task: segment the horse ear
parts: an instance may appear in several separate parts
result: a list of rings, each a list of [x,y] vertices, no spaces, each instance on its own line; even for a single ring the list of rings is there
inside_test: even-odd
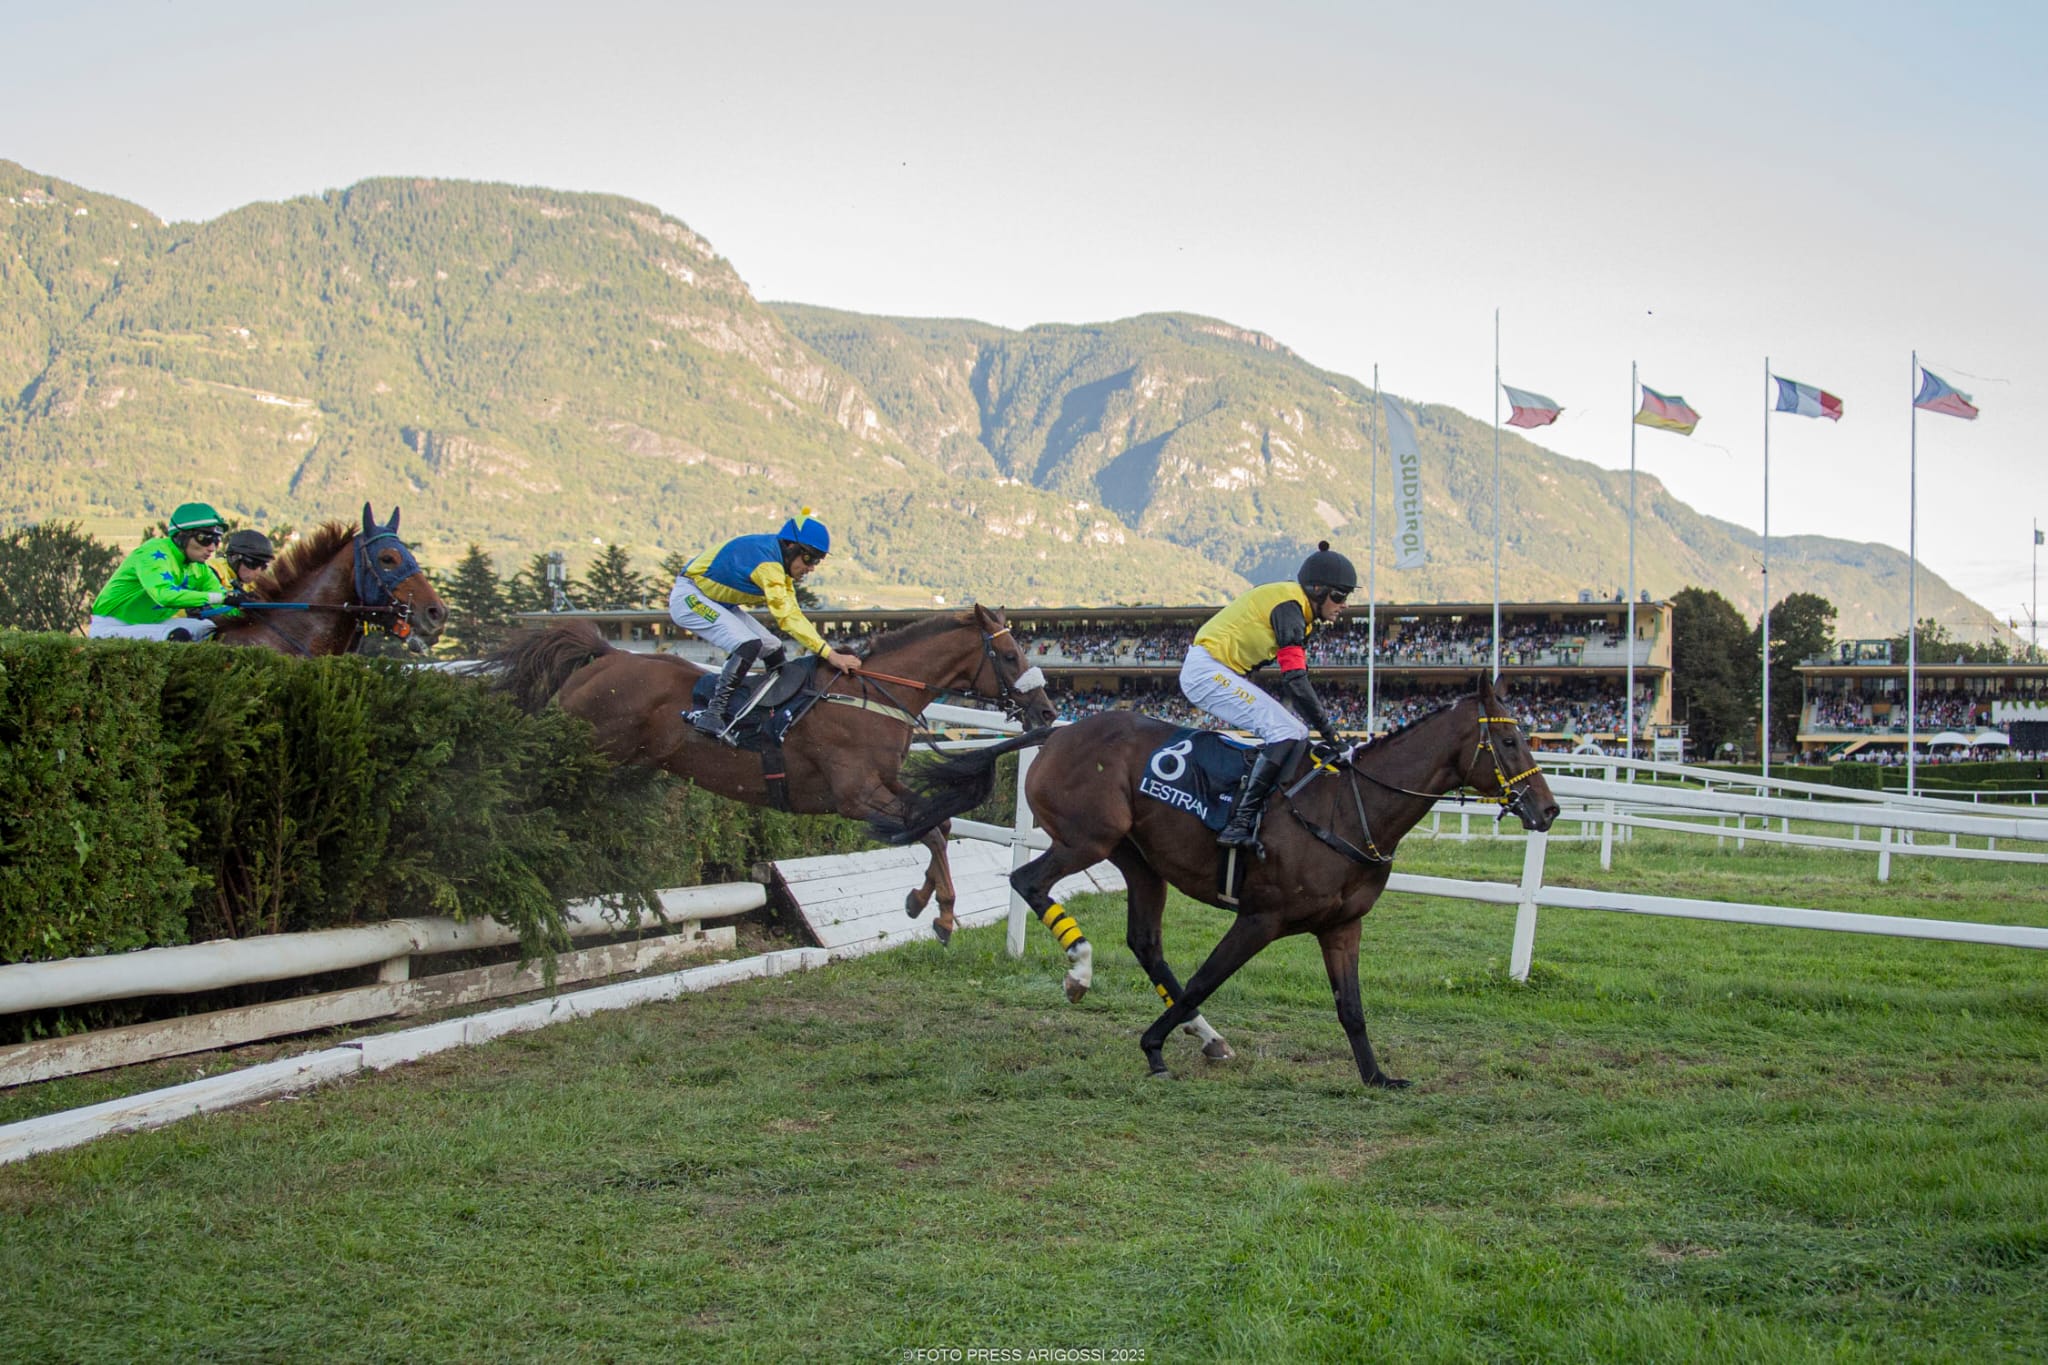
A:
[[[362,530],[365,535],[369,535],[375,531],[375,523],[371,504],[366,500],[362,512]]]
[[[392,509],[391,519],[386,529],[395,535],[398,530],[400,515],[400,509],[395,506]]]

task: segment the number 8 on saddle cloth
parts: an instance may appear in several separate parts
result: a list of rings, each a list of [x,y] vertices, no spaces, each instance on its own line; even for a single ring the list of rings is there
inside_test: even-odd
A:
[[[1255,743],[1213,731],[1180,728],[1151,755],[1139,783],[1139,794],[1199,817],[1212,832],[1221,832],[1229,821],[1250,763],[1261,747]]]

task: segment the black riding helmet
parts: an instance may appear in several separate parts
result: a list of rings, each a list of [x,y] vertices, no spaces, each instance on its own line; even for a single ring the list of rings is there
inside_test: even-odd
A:
[[[224,558],[231,564],[244,564],[259,571],[267,568],[276,554],[272,543],[266,535],[253,529],[243,529],[231,533],[225,541]]]
[[[1319,598],[1333,592],[1348,595],[1357,590],[1358,578],[1352,562],[1343,554],[1333,551],[1327,541],[1322,541],[1315,552],[1306,557],[1297,572],[1297,582],[1311,598]]]

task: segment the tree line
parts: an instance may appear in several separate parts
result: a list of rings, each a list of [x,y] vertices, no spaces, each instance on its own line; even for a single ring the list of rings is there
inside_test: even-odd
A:
[[[1719,757],[1729,743],[1746,752],[1756,747],[1761,702],[1762,622],[1751,625],[1734,605],[1714,590],[1690,586],[1673,597],[1673,669],[1674,718],[1687,726],[1696,752]],[[1799,592],[1778,601],[1771,610],[1771,741],[1774,752],[1795,745],[1803,694],[1792,668],[1808,660],[1829,655],[1835,644],[1836,606],[1818,594]],[[2006,642],[1973,643],[1957,640],[1942,623],[1922,618],[1917,629],[1918,657],[1924,661],[2004,664],[2014,658]],[[1903,665],[1908,655],[1908,638],[1902,633],[1890,639],[1892,661]]]

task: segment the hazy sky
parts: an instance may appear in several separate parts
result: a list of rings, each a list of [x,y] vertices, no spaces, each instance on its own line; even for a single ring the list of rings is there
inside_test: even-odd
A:
[[[172,0],[28,6],[8,0],[0,155],[180,220],[401,173],[622,193],[655,204],[709,237],[760,296],[890,314],[971,317],[1010,326],[1189,310],[1264,330],[1318,364],[1490,419],[1494,308],[1502,310],[1502,378],[1566,405],[1540,443],[1611,468],[1628,464],[1631,360],[1651,387],[1684,396],[1705,418],[1692,439],[1641,429],[1638,462],[1699,510],[1753,527],[1761,524],[1764,364],[1843,398],[1843,422],[1771,418],[1772,530],[1906,544],[1911,353],[1980,403],[1976,423],[1923,413],[1919,426],[1921,559],[2004,618],[2029,604],[2033,518],[2048,520],[2048,265],[2044,265],[2048,6],[2029,4],[1292,3],[858,4],[223,2]]]

